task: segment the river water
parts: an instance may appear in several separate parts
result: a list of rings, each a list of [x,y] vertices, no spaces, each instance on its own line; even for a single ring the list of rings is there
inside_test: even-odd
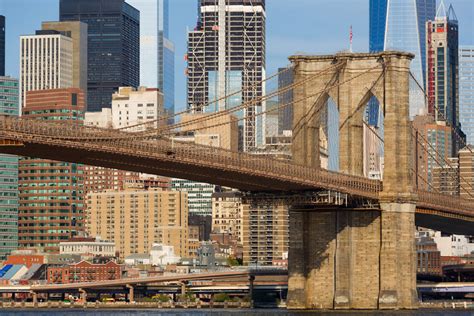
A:
[[[281,309],[269,309],[237,310],[220,309],[206,310],[148,310],[144,309],[138,310],[96,310],[90,309],[84,310],[80,309],[72,310],[63,309],[59,310],[58,309],[50,310],[44,309],[42,310],[0,310],[0,315],[7,315],[18,316],[29,315],[52,316],[66,315],[67,316],[152,316],[204,316],[209,315],[216,316],[220,315],[239,316],[249,315],[254,316],[283,316],[302,315],[306,316],[311,315],[327,315],[331,316],[340,315],[347,316],[351,315],[386,316],[399,316],[397,315],[407,316],[474,316],[474,311],[458,310],[426,310],[426,309],[414,311],[391,311],[381,312],[377,311],[357,312],[348,311],[320,312],[312,312],[308,311],[300,312],[292,312]]]

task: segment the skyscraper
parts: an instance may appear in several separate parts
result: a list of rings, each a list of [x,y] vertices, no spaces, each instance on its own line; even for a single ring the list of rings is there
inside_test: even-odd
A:
[[[278,133],[283,135],[283,131],[288,130],[293,130],[293,104],[290,102],[293,102],[293,90],[291,89],[277,96],[279,105],[283,105],[288,104],[288,105],[278,110]],[[288,71],[283,68],[279,68],[278,83],[278,90],[283,89],[293,84],[294,79],[292,70]]]
[[[27,92],[37,90],[50,89],[69,88],[73,86],[73,69],[72,65],[73,47],[71,37],[64,35],[57,31],[41,30],[34,35],[20,36],[20,100],[22,109],[25,105]]]
[[[429,191],[433,190],[433,172],[435,168],[440,166],[449,165],[448,159],[453,157],[453,146],[454,138],[452,128],[443,121],[436,121],[433,115],[429,114],[422,116],[416,116],[413,122],[413,126],[416,132],[417,139],[416,158],[417,173],[414,179],[419,189]]]
[[[7,255],[18,247],[18,157],[9,155],[0,155],[0,260],[5,260]],[[13,78],[0,76],[0,115],[13,115],[17,116],[19,113],[19,95],[18,80]]]
[[[198,22],[195,30],[188,32],[188,51],[187,55],[188,67],[187,71],[188,77],[187,88],[188,108],[196,112],[214,112],[228,109],[262,96],[264,92],[264,83],[260,83],[265,76],[265,0],[200,0],[198,7]],[[263,121],[261,116],[254,117],[266,105],[259,103],[248,107],[238,115],[247,118],[243,120],[240,129],[241,149],[245,151],[251,151],[264,141]],[[234,94],[231,98],[220,99],[224,96],[238,91],[243,88],[242,92]],[[215,103],[211,101],[221,99]]]
[[[128,86],[135,87],[139,86],[140,74],[140,15],[139,11],[122,0],[60,0],[60,21],[81,21],[88,24],[88,78],[87,111],[100,111],[105,107],[110,108],[112,95],[121,86]]]
[[[470,46],[460,46],[459,53],[459,118],[462,130],[466,133],[468,144],[474,145],[474,45]]]
[[[460,193],[461,197],[468,199],[474,199],[474,152],[473,154],[474,146],[467,146],[459,151],[459,175],[462,180],[463,178],[463,185],[460,189]]]
[[[19,243],[22,248],[38,247],[48,252],[59,251],[59,242],[69,239],[84,230],[83,179],[82,166],[75,164],[35,158],[21,158],[19,166],[19,190],[20,194],[19,217]],[[71,88],[34,91],[27,92],[26,105],[23,110],[23,117],[42,120],[66,120],[73,124],[82,124],[84,107],[84,95],[80,89]]]
[[[140,85],[152,88],[158,88],[164,93],[164,103],[165,109],[168,115],[174,113],[174,64],[175,50],[173,42],[169,38],[169,0],[127,0],[128,3],[140,11]]]
[[[5,17],[2,15],[0,15],[0,76],[5,76]]]
[[[465,136],[460,127],[459,118],[459,69],[458,20],[451,5],[447,11],[442,0],[441,1],[435,20],[426,22],[427,38],[427,81],[428,109],[429,113],[433,115],[437,121],[445,121],[449,127],[454,128],[453,139],[453,148],[452,157],[457,156],[457,152],[465,146]]]
[[[436,0],[370,0],[370,40],[369,48],[371,52],[376,52],[384,50],[396,50],[407,51],[416,55],[411,64],[411,72],[420,85],[424,87],[426,48],[426,43],[425,25],[428,20],[433,20],[436,13]],[[426,112],[425,109],[424,95],[415,82],[410,82],[410,117]],[[379,115],[373,111],[378,111],[378,107],[370,106],[369,115],[374,121]]]
[[[81,89],[87,97],[87,36],[88,32],[87,28],[87,24],[77,21],[73,21],[69,22],[42,22],[42,30],[46,30],[57,31],[66,36],[70,37],[72,41],[72,87]]]
[[[459,121],[458,104],[458,82],[459,78],[458,69],[458,21],[451,6],[447,12],[442,1],[437,12],[436,19],[426,22],[427,38],[427,72],[428,76],[427,81],[428,107],[429,113],[434,115],[437,120],[447,121],[450,126],[456,127]]]

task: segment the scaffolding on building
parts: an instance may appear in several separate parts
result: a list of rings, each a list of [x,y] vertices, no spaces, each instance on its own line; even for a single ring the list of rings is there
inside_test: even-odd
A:
[[[188,32],[188,53],[186,58],[188,63],[187,75],[188,79],[188,107],[195,113],[201,113],[222,111],[262,96],[265,90],[264,84],[256,85],[265,77],[265,17],[264,0],[201,0],[199,7],[199,19],[195,30]],[[238,115],[246,118],[240,126],[240,149],[244,151],[252,151],[264,139],[263,118],[257,119],[257,113],[265,110],[265,102],[243,109]],[[243,90],[239,95],[222,99],[222,97],[238,90]]]

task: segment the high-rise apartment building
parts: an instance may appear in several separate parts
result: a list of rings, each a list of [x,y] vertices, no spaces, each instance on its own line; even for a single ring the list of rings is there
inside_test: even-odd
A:
[[[91,192],[99,192],[107,190],[124,190],[126,181],[129,180],[139,179],[139,173],[120,170],[94,166],[83,166],[84,192],[85,196],[86,195]]]
[[[163,98],[163,94],[156,88],[152,88],[140,87],[137,89],[130,87],[120,87],[118,91],[112,95],[112,127],[118,129],[131,126],[126,131],[142,131],[148,128],[156,128],[166,124],[166,120],[159,120],[164,117]],[[142,124],[147,122],[151,122],[149,124],[132,127],[138,124]]]
[[[458,105],[459,99],[458,88],[459,78],[458,69],[459,65],[458,38],[458,21],[451,5],[447,13],[443,2],[441,2],[435,19],[426,23],[427,41],[427,59],[426,57],[427,76],[428,112],[433,115],[437,121],[445,121],[453,128],[458,127],[459,123],[459,109]]]
[[[97,192],[101,192],[107,190],[123,190],[126,180],[139,179],[139,174],[140,173],[95,166],[84,166],[84,194],[86,197],[88,193]],[[99,128],[112,128],[112,108],[103,108],[101,112],[86,112],[84,118],[84,126],[91,126]],[[85,200],[86,204],[87,200]]]
[[[140,11],[140,85],[154,88],[158,88],[164,93],[164,105],[166,113],[169,115],[174,113],[174,74],[175,50],[173,42],[169,38],[169,0],[127,0],[128,3]]]
[[[465,182],[460,181],[459,166],[459,158],[447,158],[447,163],[434,167],[432,173],[432,183],[433,191],[439,193],[447,195],[459,196],[460,192],[460,187],[465,188]]]
[[[173,246],[176,255],[183,257],[188,257],[188,212],[187,197],[185,192],[164,191],[160,189],[153,189],[145,190],[141,187],[135,188],[131,187],[123,191],[110,191],[88,194],[87,227],[88,233],[93,236],[99,236],[115,243],[116,248],[120,253],[120,257],[124,258],[132,254],[148,253],[155,243]]]
[[[460,190],[460,194],[462,198],[470,199],[474,199],[474,146],[470,145],[464,148],[459,151],[459,176],[462,180]]]
[[[210,216],[212,215],[212,195],[215,190],[215,185],[203,183],[195,182],[187,180],[181,179],[172,179],[171,184],[171,189],[175,191],[187,192],[188,206],[189,210],[189,214],[195,215]]]
[[[87,24],[77,21],[72,21],[68,22],[42,22],[42,30],[56,31],[66,36],[71,38],[72,42],[72,87],[81,89],[84,93],[86,100],[87,100],[87,47],[88,43],[87,38],[88,31]]]
[[[423,116],[416,116],[413,122],[413,125],[417,139],[417,147],[414,153],[414,159],[417,159],[416,164],[418,170],[414,180],[417,184],[419,189],[433,191],[433,174],[434,168],[446,165],[449,167],[450,163],[448,158],[452,157],[453,139],[453,129],[443,121],[435,121],[434,116],[428,114]]]
[[[415,57],[411,64],[411,72],[420,85],[424,87],[426,48],[426,38],[425,25],[427,21],[434,19],[436,12],[436,0],[370,0],[370,30],[369,48],[371,52],[376,52],[386,50],[396,50],[405,51],[413,53]],[[423,92],[413,80],[410,81],[410,116],[425,114],[426,110],[425,100]],[[374,126],[379,116],[376,112],[378,112],[378,102],[372,100],[369,110],[372,119],[369,123]]]
[[[459,118],[463,132],[466,134],[467,144],[474,145],[474,45],[469,46],[460,46],[459,49]]]
[[[5,76],[5,28],[6,30],[5,16],[1,15],[0,16],[0,76]]]
[[[18,245],[18,157],[9,155],[0,155],[0,260],[5,260],[7,255],[13,250],[17,249]],[[19,113],[19,95],[18,80],[13,78],[0,76],[0,115],[10,115],[17,116]]]
[[[159,89],[155,88],[140,87],[136,89],[132,87],[120,87],[118,91],[112,95],[112,108],[103,108],[101,112],[86,112],[84,125],[105,128],[114,128],[118,129],[130,126],[131,128],[124,130],[132,132],[141,131],[147,128],[154,128],[166,124],[166,120],[159,120],[164,117],[163,100],[163,94]],[[92,192],[100,192],[106,190],[123,190],[127,182],[141,182],[147,187],[170,187],[168,179],[153,176],[147,177],[139,173],[94,166],[84,166],[84,190],[86,195]],[[144,123],[149,121],[151,124],[132,127],[134,125]]]
[[[47,252],[58,251],[60,242],[77,235],[84,230],[84,219],[82,166],[72,163],[59,162],[50,160],[33,158],[21,158],[19,165],[19,218],[18,222],[19,228],[19,244],[21,248],[37,247]],[[82,124],[85,102],[83,92],[78,88],[27,91],[26,102],[23,112],[23,117],[31,119],[59,121],[60,120],[69,121],[70,124]]]
[[[140,74],[140,12],[123,0],[60,0],[60,21],[82,21],[88,25],[88,67],[87,111],[100,111],[105,107],[111,108],[112,94],[122,86],[128,86],[135,87],[139,86]]]
[[[188,64],[187,98],[188,108],[194,111],[207,113],[220,111],[234,107],[262,96],[265,90],[262,80],[265,76],[265,0],[200,0],[198,7],[198,22],[195,30],[188,32],[188,52],[186,56]],[[240,127],[241,150],[250,151],[264,143],[263,117],[254,115],[261,113],[266,104],[256,103],[246,108],[238,114],[245,118]],[[232,93],[236,93],[228,98],[222,98]]]
[[[20,39],[20,96],[21,108],[25,107],[27,101],[26,96],[28,91],[33,91],[49,89],[56,89],[69,88],[73,87],[73,42],[71,37],[64,35],[57,31],[51,30],[38,30],[35,35],[21,36]]]
[[[225,192],[217,192],[212,195],[212,233],[217,234],[231,234],[240,244],[242,240],[242,213],[243,209],[242,202],[241,193],[236,191],[229,191]]]
[[[182,135],[173,136],[173,141],[180,142],[189,142],[212,147],[218,147],[233,151],[238,151],[238,140],[239,134],[237,121],[235,115],[223,115],[219,117],[209,118],[206,120],[200,120],[212,114],[205,113],[198,113],[194,114],[185,114],[181,116],[181,122],[188,124],[181,129]],[[172,179],[172,189],[182,191],[188,192],[189,206],[189,212],[193,215],[212,216],[212,195],[215,190],[215,185],[190,181],[181,179]]]
[[[274,260],[281,260],[287,257],[289,240],[288,233],[289,216],[288,207],[282,204],[261,204],[255,205],[243,204],[243,211],[242,230],[243,258],[244,264],[272,265]]]

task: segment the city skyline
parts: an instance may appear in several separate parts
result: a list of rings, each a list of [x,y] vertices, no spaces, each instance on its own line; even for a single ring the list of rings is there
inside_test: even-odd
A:
[[[296,0],[289,7],[286,2],[278,0],[267,4],[267,75],[276,72],[278,68],[289,64],[288,56],[295,53],[334,53],[338,51],[349,49],[349,34],[351,24],[353,29],[353,50],[357,52],[369,51],[369,0],[350,0],[355,4],[349,7],[341,5],[347,0],[316,1],[312,0]],[[0,13],[7,16],[6,39],[6,57],[7,61],[6,74],[14,77],[18,77],[19,36],[31,33],[41,28],[41,21],[59,21],[59,0],[40,0],[43,4],[33,10],[29,10],[39,1],[35,0],[3,0],[0,4]],[[197,20],[196,3],[189,4],[190,0],[172,0],[170,4],[170,40],[175,43],[175,111],[183,111],[186,107],[186,79],[184,72],[186,65],[183,55],[187,52],[186,35],[186,29],[193,30]],[[452,4],[458,16],[460,32],[460,45],[474,45],[474,39],[473,32],[468,30],[474,30],[474,20],[468,17],[474,15],[474,3],[470,0],[453,0],[445,1],[446,5]],[[279,22],[293,16],[291,24]],[[23,19],[14,19],[20,15],[24,15]],[[314,20],[313,15],[319,17]]]
[[[0,18],[6,14],[7,76],[0,76],[0,282],[4,286],[0,308],[53,308],[68,305],[72,308],[134,307],[159,308],[259,308],[261,303],[291,310],[409,310],[433,308],[474,308],[474,270],[474,146],[467,145],[459,121],[469,126],[474,68],[471,47],[474,37],[474,0],[96,0],[0,0]],[[175,118],[166,116],[166,102],[174,99],[177,86]],[[19,67],[19,80],[8,76],[14,67]],[[220,276],[233,281],[217,283]]]

